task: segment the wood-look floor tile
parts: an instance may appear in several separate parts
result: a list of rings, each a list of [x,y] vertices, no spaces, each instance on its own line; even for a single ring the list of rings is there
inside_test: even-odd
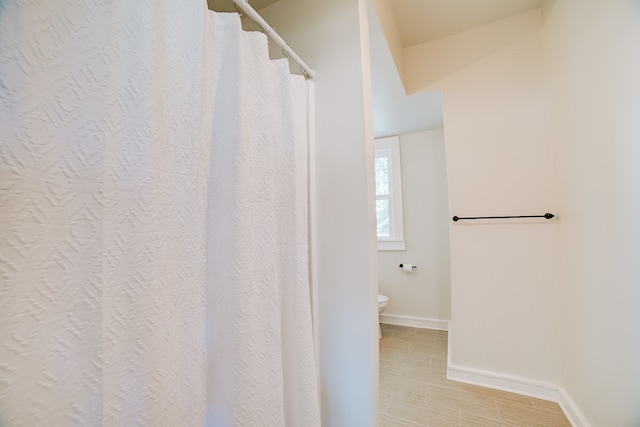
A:
[[[474,385],[470,384],[460,383],[460,388],[462,390],[478,394],[483,394],[492,397],[496,399],[500,399],[506,401],[528,406],[533,407],[532,400],[530,397],[507,392],[503,391]]]
[[[442,346],[446,349],[448,345],[448,337],[445,332],[444,334],[436,336],[436,344]]]
[[[398,376],[405,365],[402,361],[394,360],[384,362],[383,364],[381,361],[379,368],[379,372],[382,374],[386,374]]]
[[[425,337],[421,337],[414,335],[395,335],[395,334],[388,338],[397,341],[405,342],[410,344],[409,349],[414,345],[422,345],[427,346],[435,350],[436,344],[433,338]]]
[[[431,367],[431,361],[429,361],[428,365],[425,363],[427,366],[411,363],[401,363],[401,369],[399,375],[410,378],[420,378],[425,380],[429,380],[436,376],[442,377],[439,372],[434,372]]]
[[[431,361],[431,366],[432,370],[434,370],[445,373],[446,376],[447,365],[447,362],[446,357],[442,357],[434,356]]]
[[[379,395],[380,413],[382,415],[386,414],[388,410],[389,405],[392,399],[392,393],[381,391]]]
[[[571,427],[558,404],[524,396],[452,381],[446,380],[448,332],[403,327],[382,324],[383,338],[379,341],[380,355],[380,425],[391,427],[433,426],[438,427],[454,426],[477,427],[552,426]]]
[[[536,426],[571,427],[571,425],[563,414],[534,408],[534,407],[499,399],[496,399],[496,403],[500,417],[501,422],[510,426]]]
[[[460,426],[460,411],[456,409],[439,407],[425,402],[409,401],[397,400],[394,395],[388,409],[387,414],[392,417],[404,420],[424,426]]]
[[[427,392],[427,402],[431,403],[438,406],[454,408],[458,409],[463,413],[480,416],[487,419],[491,419],[495,421],[500,421],[499,413],[496,406],[495,399],[488,396],[462,391],[458,389],[454,390],[433,385],[429,385]]]
[[[414,333],[416,335],[428,336],[437,337],[442,337],[447,338],[448,334],[446,331],[444,331],[429,329],[415,328]]]
[[[446,348],[442,348],[442,346],[434,343],[422,342],[413,340],[410,344],[409,351],[413,353],[425,353],[442,354],[442,353],[446,354]]]
[[[403,353],[396,351],[394,351],[379,349],[379,358],[380,364],[386,363],[389,362],[393,362],[400,361],[400,360],[399,356]]]
[[[502,427],[502,423],[498,420],[486,418],[478,414],[472,413],[463,410],[461,414],[461,427]]]
[[[413,366],[415,367],[430,368],[431,364],[432,356],[427,354],[422,354],[412,353],[408,352],[398,353],[397,356],[397,360],[401,360],[403,364]]]
[[[388,415],[382,415],[380,418],[380,424],[379,422],[380,427],[423,427],[423,425],[418,423],[414,423],[405,419],[400,419],[392,417]]]
[[[424,401],[427,389],[427,383],[423,381],[391,375],[384,374],[380,373],[380,382],[381,390],[392,395],[395,398],[400,400],[405,399],[411,401]]]
[[[384,338],[386,332],[387,333],[391,333],[395,331],[404,332],[406,333],[408,331],[416,328],[410,328],[402,326],[387,324],[381,324],[381,330]]]
[[[391,331],[390,330],[391,335],[396,338],[401,337],[411,337],[415,338],[416,336],[416,329],[414,328],[397,328]]]
[[[412,379],[419,379],[431,385],[454,390],[459,390],[459,383],[453,381],[447,380],[445,375],[440,372],[434,371],[428,367],[428,369],[412,367],[403,366],[399,375],[400,377]]]
[[[542,409],[547,411],[552,412],[563,414],[564,413],[559,404],[555,402],[548,401],[540,399],[531,398],[531,401],[534,408]]]
[[[379,346],[379,350],[385,351],[386,350],[393,350],[408,351],[412,343],[410,341],[400,340],[395,339],[392,337],[380,340]]]

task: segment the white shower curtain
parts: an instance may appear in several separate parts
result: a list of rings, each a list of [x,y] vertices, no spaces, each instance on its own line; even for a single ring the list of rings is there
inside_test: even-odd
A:
[[[304,79],[289,75],[286,61],[269,61],[265,35],[242,32],[238,15],[210,13],[202,1],[143,1],[12,0],[0,2],[0,376],[0,425],[291,426],[317,426],[319,418],[308,281],[306,104]]]

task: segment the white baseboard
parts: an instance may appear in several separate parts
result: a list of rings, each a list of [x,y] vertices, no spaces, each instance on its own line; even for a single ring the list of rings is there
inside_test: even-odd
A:
[[[439,330],[444,331],[448,331],[448,326],[449,322],[445,320],[430,319],[418,317],[380,313],[380,323],[412,327],[418,328]]]
[[[447,379],[454,381],[495,389],[558,403],[573,427],[592,427],[577,406],[563,387],[549,383],[545,383],[510,375],[453,365],[451,361],[451,351],[452,339],[449,331],[447,354]],[[448,321],[389,314],[380,314],[380,323],[448,331],[449,322]]]
[[[457,366],[449,364],[447,371],[447,378],[451,380],[509,392],[536,398],[555,402],[559,402],[559,393],[558,386],[552,384],[540,382],[509,375]]]
[[[563,387],[552,384],[522,378],[514,376],[456,366],[451,365],[450,358],[447,370],[447,378],[451,380],[480,386],[509,392],[558,403],[573,427],[591,427],[577,406],[566,392]]]
[[[590,425],[578,407],[565,390],[565,389],[559,386],[559,400],[558,402],[563,411],[572,425],[574,427],[590,427]]]

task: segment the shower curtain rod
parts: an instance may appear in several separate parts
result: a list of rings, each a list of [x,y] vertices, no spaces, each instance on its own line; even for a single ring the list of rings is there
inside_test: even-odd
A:
[[[233,0],[234,4],[263,30],[269,38],[278,44],[282,48],[284,55],[295,61],[299,65],[301,70],[307,78],[311,79],[315,76],[315,72],[296,54],[293,50],[261,16],[259,14],[256,10],[251,7],[247,0]]]

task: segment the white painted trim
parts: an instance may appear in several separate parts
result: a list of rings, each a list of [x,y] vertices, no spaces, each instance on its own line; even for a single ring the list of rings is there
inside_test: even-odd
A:
[[[451,331],[448,331],[447,366],[447,379],[455,381],[504,391],[555,402],[559,404],[565,415],[573,427],[592,427],[582,413],[563,387],[548,383],[534,381],[514,376],[506,375],[493,372],[455,366],[452,363],[452,336]]]
[[[565,414],[567,418],[573,427],[591,427],[590,423],[588,422],[586,418],[582,413],[563,387],[559,387],[559,398],[558,402],[561,408]]]
[[[451,335],[452,337],[452,333],[449,329],[447,336],[447,377],[448,375],[448,370],[450,366],[452,366],[451,356],[452,352],[452,342]]]
[[[523,395],[549,401],[558,402],[559,398],[559,391],[557,385],[521,378],[516,376],[469,368],[456,366],[450,364],[447,369],[447,379],[459,382],[471,384]]]
[[[590,427],[590,425],[578,407],[568,394],[563,387],[551,384],[498,373],[456,366],[452,366],[450,353],[451,341],[449,338],[449,349],[448,358],[447,379],[451,380],[504,391],[558,403],[569,421],[573,427]]]
[[[377,251],[386,251],[399,250],[403,251],[407,249],[406,248],[405,240],[378,240],[377,245]]]
[[[386,237],[378,237],[378,248],[380,251],[380,242],[394,242],[386,250],[405,250],[404,238],[403,213],[403,202],[401,165],[400,142],[399,136],[392,136],[373,140],[376,157],[380,157],[382,152],[387,152],[390,154],[385,156],[391,161],[388,165],[389,171],[389,214],[389,231],[390,235]]]
[[[412,327],[418,328],[439,330],[444,331],[448,331],[449,321],[446,320],[430,319],[418,317],[380,313],[380,323]]]

